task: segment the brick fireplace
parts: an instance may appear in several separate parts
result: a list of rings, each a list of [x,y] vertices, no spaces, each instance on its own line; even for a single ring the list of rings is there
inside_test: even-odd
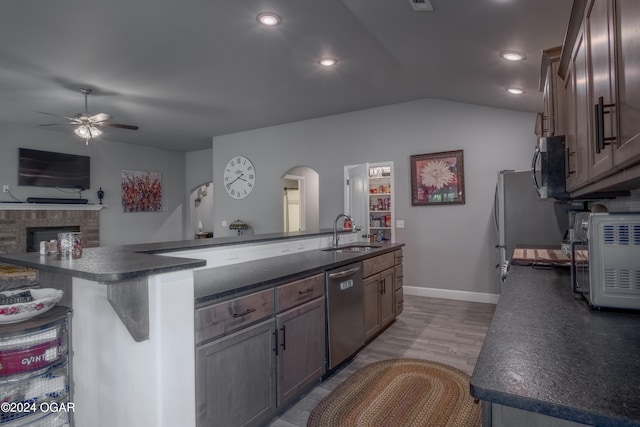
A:
[[[99,211],[102,206],[85,206],[79,207],[69,206],[59,207],[36,205],[30,209],[25,209],[23,205],[0,204],[0,253],[22,253],[27,251],[27,229],[38,228],[69,227],[78,227],[83,235],[83,247],[99,247]]]

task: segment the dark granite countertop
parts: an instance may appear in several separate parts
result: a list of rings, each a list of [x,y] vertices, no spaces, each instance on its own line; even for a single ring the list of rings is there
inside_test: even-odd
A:
[[[321,229],[312,231],[286,232],[268,233],[264,234],[235,236],[175,241],[155,243],[128,245],[123,247],[130,251],[137,252],[141,252],[150,254],[176,251],[183,250],[191,250],[212,247],[229,246],[242,244],[261,243],[282,240],[292,240],[319,236],[332,235],[333,229]],[[344,231],[340,230],[339,234],[351,233],[349,231]]]
[[[151,275],[206,266],[206,260],[165,256],[158,256],[164,253],[182,250],[200,249],[243,244],[260,243],[281,240],[306,238],[332,234],[331,228],[314,231],[294,232],[189,240],[120,246],[91,248],[85,248],[81,258],[75,259],[60,259],[53,255],[41,255],[37,253],[0,254],[0,262],[78,277],[105,283],[122,281]]]
[[[196,306],[209,303],[213,300],[219,300],[257,291],[335,268],[398,249],[405,245],[398,243],[375,243],[381,247],[371,249],[365,252],[335,252],[319,250],[313,250],[224,266],[207,269],[202,269],[194,271],[194,280],[195,286],[194,293]]]
[[[162,256],[128,251],[124,248],[105,247],[85,248],[80,259],[60,259],[55,255],[42,255],[33,252],[20,254],[0,255],[0,262],[32,268],[42,271],[52,272],[99,282],[106,283],[123,281],[146,276],[199,267],[206,265],[206,260]]]
[[[640,426],[640,311],[591,310],[585,300],[571,291],[569,270],[543,269],[521,266],[512,266],[503,287],[501,296],[471,379],[471,394],[478,399],[586,424],[601,426]]]

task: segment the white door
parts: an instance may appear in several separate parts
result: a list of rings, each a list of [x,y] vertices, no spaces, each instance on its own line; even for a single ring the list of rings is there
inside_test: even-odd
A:
[[[362,229],[358,233],[358,241],[369,240],[369,224],[368,213],[369,201],[368,164],[361,164],[359,165],[349,165],[344,167],[345,181],[345,213],[349,214],[353,219],[356,225]]]

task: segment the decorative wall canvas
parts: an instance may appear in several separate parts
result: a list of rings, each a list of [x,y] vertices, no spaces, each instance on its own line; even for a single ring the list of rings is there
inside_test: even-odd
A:
[[[464,177],[463,150],[450,151],[410,156],[411,172],[412,206],[430,205],[465,204]]]
[[[122,203],[124,212],[154,212],[162,210],[162,193],[161,174],[158,172],[150,172],[123,170],[121,180]]]

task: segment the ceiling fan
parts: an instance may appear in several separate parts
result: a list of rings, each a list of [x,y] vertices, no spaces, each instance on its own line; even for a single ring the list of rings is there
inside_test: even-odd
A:
[[[77,126],[74,131],[79,136],[85,139],[87,145],[89,140],[102,134],[101,127],[112,127],[133,130],[138,130],[139,126],[115,123],[106,121],[112,117],[108,114],[104,113],[100,113],[92,115],[88,112],[88,95],[92,93],[92,89],[80,88],[81,92],[85,95],[85,109],[83,113],[77,113],[72,117],[62,116],[55,114],[43,112],[38,112],[40,113],[63,118],[69,120],[69,123],[42,124],[39,126],[46,126],[69,125]]]

